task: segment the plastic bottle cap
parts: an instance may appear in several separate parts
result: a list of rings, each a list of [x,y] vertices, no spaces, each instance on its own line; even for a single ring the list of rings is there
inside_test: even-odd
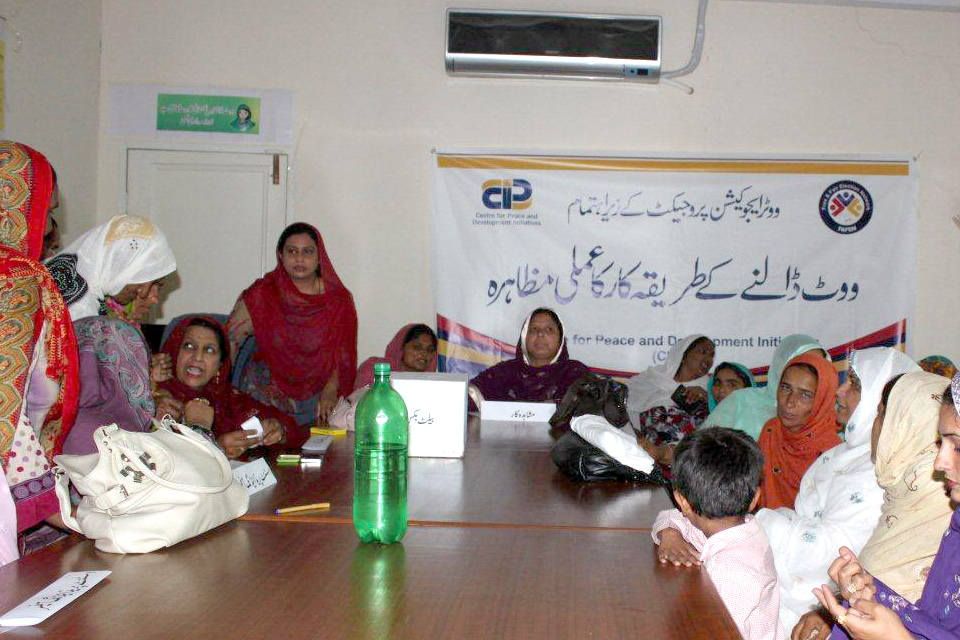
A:
[[[390,372],[390,364],[383,362],[379,362],[374,364],[373,370],[375,375],[378,374],[385,374]]]

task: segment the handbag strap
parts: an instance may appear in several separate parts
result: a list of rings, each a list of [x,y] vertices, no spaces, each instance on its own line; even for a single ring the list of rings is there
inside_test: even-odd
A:
[[[213,445],[187,427],[180,425],[171,419],[166,418],[161,422],[155,422],[156,430],[165,430],[184,438],[194,446],[208,454],[218,463],[221,476],[220,484],[213,486],[194,485],[174,482],[166,479],[156,473],[153,465],[145,463],[138,454],[124,445],[119,438],[113,438],[119,429],[115,424],[108,427],[103,427],[103,436],[111,440],[111,446],[124,455],[128,463],[145,476],[157,484],[164,487],[185,492],[211,494],[223,492],[235,481],[229,463],[223,454],[213,449]],[[117,492],[119,485],[101,496],[105,498],[115,492],[114,500],[127,491]]]
[[[59,504],[61,517],[64,524],[73,530],[79,533],[83,533],[77,520],[72,514],[72,508],[69,491],[69,478],[65,470],[61,466],[57,465],[54,469],[55,481],[55,488]]]

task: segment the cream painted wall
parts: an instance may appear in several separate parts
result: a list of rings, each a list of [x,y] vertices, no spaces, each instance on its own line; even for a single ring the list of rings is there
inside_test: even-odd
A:
[[[91,226],[96,219],[98,127],[99,123],[100,29],[100,3],[96,0],[1,0],[0,14],[6,18],[6,126],[2,137],[27,143],[45,154],[57,171],[61,200],[60,207],[55,215],[65,240],[70,240]],[[17,46],[17,31],[21,44]]]
[[[295,93],[295,145],[292,151],[294,217],[318,224],[342,279],[355,295],[360,317],[360,356],[379,353],[398,326],[413,319],[432,320],[429,262],[429,171],[433,147],[475,147],[644,153],[873,153],[917,155],[921,178],[915,356],[938,352],[960,358],[960,336],[954,318],[960,316],[960,290],[946,282],[960,245],[960,231],[949,219],[960,207],[960,87],[960,14],[753,2],[713,1],[708,12],[706,47],[701,67],[685,80],[697,90],[692,96],[671,88],[580,82],[449,78],[443,68],[444,2],[435,1],[231,0],[188,1],[103,0],[101,98],[105,106],[107,83],[288,88]],[[527,0],[523,3],[489,0],[483,7],[663,14],[666,67],[685,65],[693,37],[696,0],[607,1]],[[98,196],[101,204],[121,202],[124,140],[106,135],[107,108],[101,110]],[[113,210],[103,205],[102,218]]]

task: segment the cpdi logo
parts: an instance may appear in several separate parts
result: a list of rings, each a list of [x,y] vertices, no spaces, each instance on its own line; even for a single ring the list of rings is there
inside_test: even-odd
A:
[[[525,179],[492,179],[484,182],[482,186],[482,200],[485,207],[491,209],[524,210],[532,205],[532,185]]]
[[[829,228],[838,233],[847,234],[858,232],[868,224],[872,216],[873,210],[873,203],[869,192],[859,183],[851,181],[839,181],[829,186],[823,193],[820,199],[819,209],[822,220]]]

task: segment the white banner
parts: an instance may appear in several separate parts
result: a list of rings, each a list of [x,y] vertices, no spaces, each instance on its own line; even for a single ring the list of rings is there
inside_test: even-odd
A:
[[[645,159],[438,153],[432,177],[433,288],[441,337],[441,368],[473,373],[513,354],[522,320],[534,307],[553,307],[564,320],[571,356],[598,370],[629,374],[663,361],[669,346],[687,334],[704,333],[717,343],[717,362],[730,359],[762,372],[782,336],[797,332],[813,335],[839,360],[852,347],[904,344],[913,319],[917,182],[912,162],[847,159]]]

